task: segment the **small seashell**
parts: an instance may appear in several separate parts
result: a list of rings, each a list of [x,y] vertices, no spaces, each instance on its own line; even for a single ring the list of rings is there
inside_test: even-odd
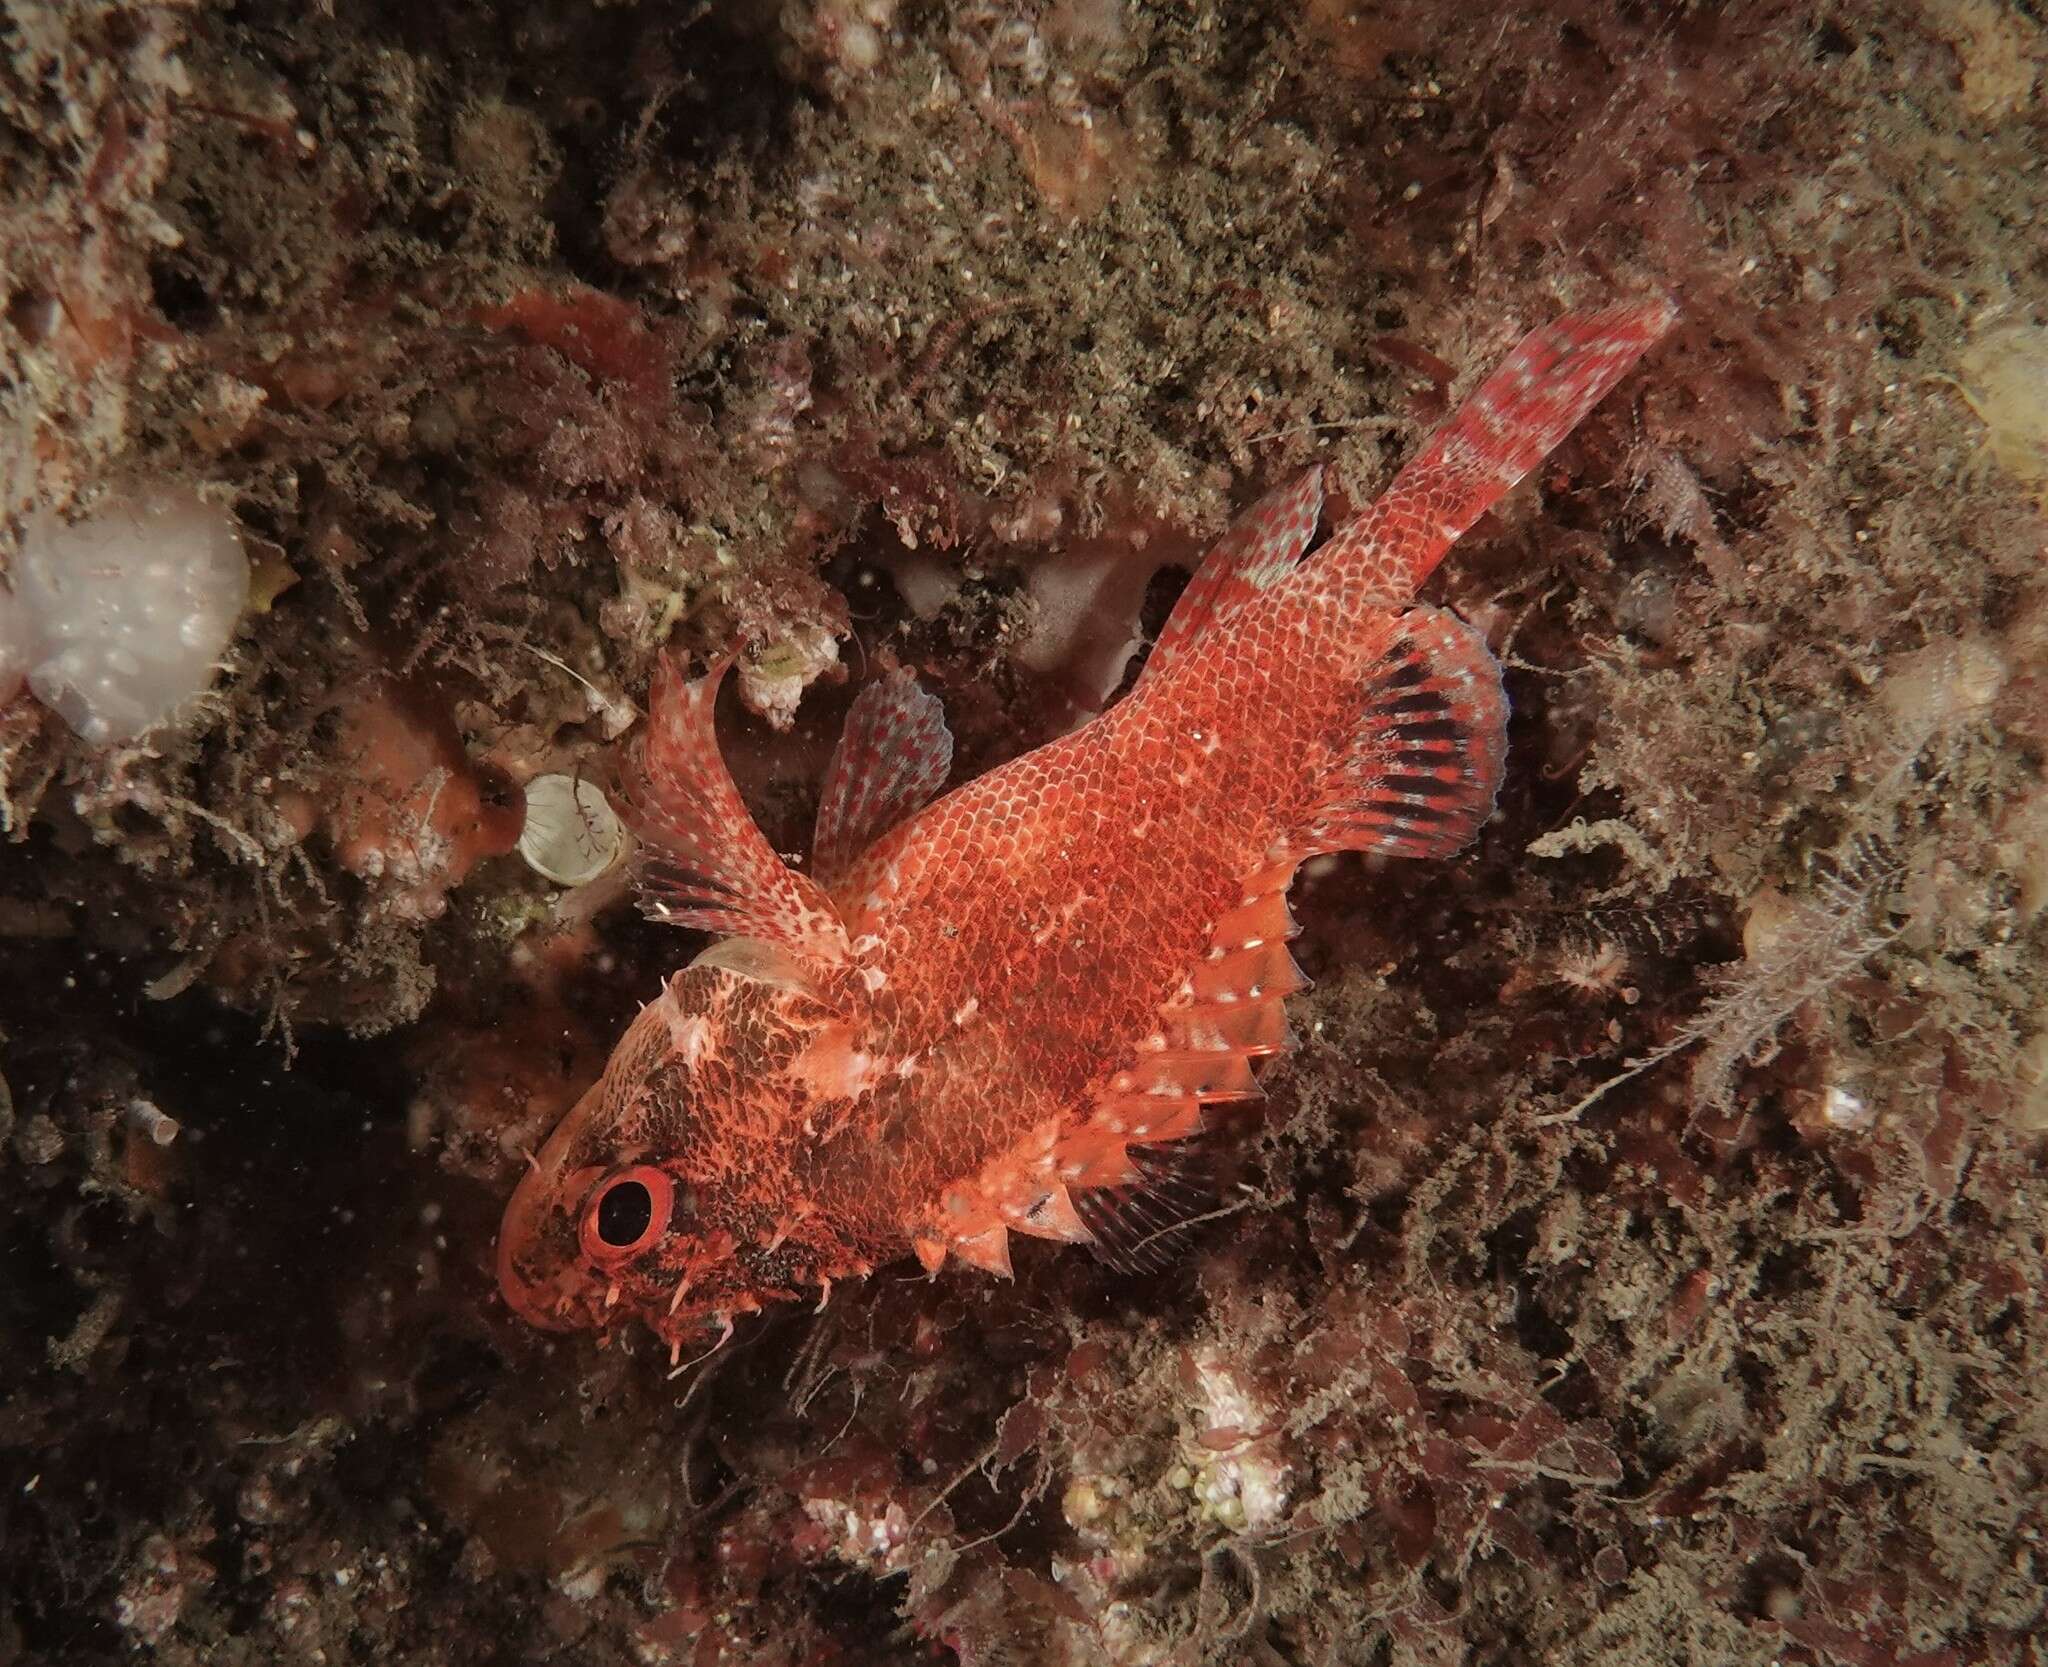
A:
[[[620,860],[626,844],[622,825],[599,787],[587,780],[556,772],[536,776],[525,788],[525,823],[517,846],[521,855],[533,870],[561,887],[585,885],[606,873]]]

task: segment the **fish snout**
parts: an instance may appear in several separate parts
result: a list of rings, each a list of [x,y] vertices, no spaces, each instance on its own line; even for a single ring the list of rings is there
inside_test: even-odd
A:
[[[577,1244],[575,1207],[597,1172],[588,1168],[563,1173],[554,1151],[545,1151],[538,1163],[523,1176],[507,1205],[498,1236],[496,1265],[500,1290],[511,1309],[525,1321],[543,1330],[570,1331],[591,1326],[596,1293]]]

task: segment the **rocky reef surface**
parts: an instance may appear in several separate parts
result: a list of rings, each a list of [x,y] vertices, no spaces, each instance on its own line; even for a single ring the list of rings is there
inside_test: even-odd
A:
[[[79,718],[1,609],[0,1059],[0,1662],[1346,1665],[1554,1662],[1936,1667],[2039,1661],[2048,1575],[2048,683],[2048,32],[2029,0],[1524,6],[1186,0],[46,4],[0,1],[0,586],[25,600],[57,529],[171,495],[195,517],[232,515],[247,594],[218,666],[181,662],[171,721],[130,735]],[[656,650],[743,654],[725,737],[746,797],[779,849],[801,850],[826,755],[856,687],[900,663],[944,699],[963,779],[1058,734],[1124,688],[1204,542],[1259,491],[1318,460],[1356,505],[1523,331],[1567,308],[1651,292],[1682,306],[1674,334],[1431,583],[1502,655],[1515,712],[1502,804],[1471,852],[1440,866],[1320,862],[1295,892],[1312,991],[1263,1108],[1218,1130],[1218,1207],[1169,1269],[1135,1276],[1033,1245],[1010,1283],[894,1267],[811,1313],[763,1318],[677,1377],[646,1339],[544,1338],[507,1314],[490,1278],[495,1217],[521,1166],[658,981],[701,942],[637,917],[602,827],[563,832],[634,733]]]

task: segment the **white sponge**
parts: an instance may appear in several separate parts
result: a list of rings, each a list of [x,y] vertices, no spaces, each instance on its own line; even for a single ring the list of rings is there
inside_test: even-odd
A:
[[[9,592],[0,587],[0,708],[7,706],[18,691],[29,669],[31,647],[28,630],[20,609]]]
[[[0,703],[10,698],[24,676],[34,694],[91,744],[129,741],[161,723],[207,684],[246,604],[249,585],[248,563],[233,517],[187,488],[157,486],[114,497],[87,519],[70,525],[46,514],[29,522],[12,566],[13,595],[0,591]]]

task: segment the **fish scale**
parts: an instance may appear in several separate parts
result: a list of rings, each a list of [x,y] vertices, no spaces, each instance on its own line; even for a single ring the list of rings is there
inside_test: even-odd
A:
[[[1184,1153],[1210,1105],[1257,1094],[1256,1063],[1289,1045],[1284,1000],[1304,983],[1286,947],[1296,930],[1285,893],[1301,861],[1337,849],[1440,858],[1465,846],[1491,811],[1504,765],[1506,708],[1497,666],[1479,634],[1447,612],[1409,601],[1454,541],[1541,459],[1671,326],[1673,309],[1657,301],[1568,316],[1530,334],[1368,507],[1311,550],[1324,502],[1316,469],[1261,499],[1212,549],[1175,608],[1130,696],[1083,727],[927,804],[950,770],[951,741],[937,703],[902,671],[874,681],[857,699],[822,793],[814,876],[789,870],[748,817],[717,750],[711,711],[727,661],[691,683],[671,659],[659,666],[624,808],[640,840],[642,898],[655,917],[726,934],[642,1009],[601,1078],[553,1134],[508,1206],[499,1249],[500,1284],[515,1310],[542,1327],[606,1327],[636,1315],[679,1351],[766,1303],[816,1293],[907,1253],[935,1272],[950,1258],[1006,1276],[1012,1232],[1082,1243],[1127,1266],[1157,1259],[1160,1236],[1199,1205]]]

